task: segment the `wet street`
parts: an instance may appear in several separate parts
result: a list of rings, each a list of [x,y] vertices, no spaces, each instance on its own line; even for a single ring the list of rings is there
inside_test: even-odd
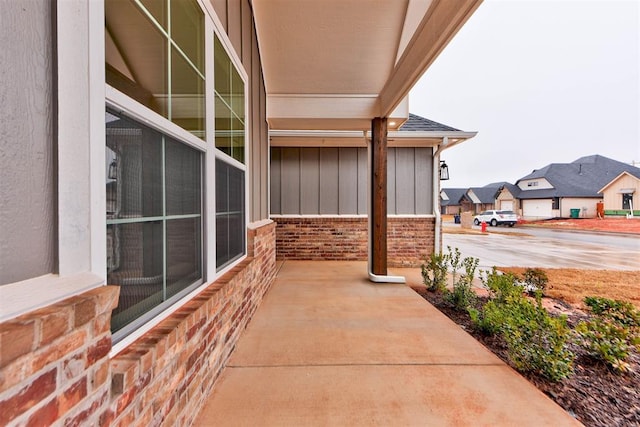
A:
[[[497,266],[596,269],[627,270],[640,270],[640,235],[619,235],[600,233],[578,232],[518,227],[510,228],[488,228],[489,235],[473,234],[453,234],[443,233],[443,251],[447,246],[456,247],[461,251],[463,257],[473,256],[480,259],[480,269],[486,269]]]

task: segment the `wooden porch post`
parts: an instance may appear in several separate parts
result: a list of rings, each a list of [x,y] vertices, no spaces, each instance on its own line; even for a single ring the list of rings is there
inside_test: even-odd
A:
[[[371,209],[370,213],[371,217],[370,237],[371,247],[371,272],[376,275],[387,276],[387,118],[381,118],[377,117],[372,120],[372,144],[370,152],[371,156],[370,162],[371,166]]]

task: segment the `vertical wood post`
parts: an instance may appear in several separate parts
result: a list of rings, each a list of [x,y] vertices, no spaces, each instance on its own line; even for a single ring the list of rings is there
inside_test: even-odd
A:
[[[377,117],[372,120],[372,146],[370,151],[371,155],[371,208],[370,212],[371,218],[370,236],[371,248],[371,270],[373,274],[387,276],[387,118],[381,118]]]

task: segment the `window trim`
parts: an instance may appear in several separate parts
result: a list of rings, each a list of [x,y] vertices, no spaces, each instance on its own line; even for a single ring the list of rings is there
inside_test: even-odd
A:
[[[213,86],[215,81],[214,68],[214,35],[219,39],[244,84],[244,93],[245,115],[248,110],[249,95],[248,76],[211,4],[200,0],[195,0],[204,12],[205,36],[205,141],[199,138],[152,110],[107,84],[103,71],[102,84],[105,88],[105,96],[100,100],[102,112],[100,119],[103,123],[105,105],[118,110],[154,129],[203,152],[202,213],[202,263],[202,284],[198,286],[122,338],[113,346],[109,356],[114,356],[172,314],[213,282],[221,277],[246,259],[248,255],[248,240],[246,234],[243,254],[218,271],[216,265],[215,162],[219,159],[241,169],[245,175],[245,204],[244,229],[247,234],[249,229],[249,193],[250,171],[248,165],[251,161],[248,147],[249,127],[245,118],[245,126],[244,165],[215,147],[215,97]],[[102,226],[99,232],[104,236],[106,228],[106,194],[103,183],[104,170],[100,168],[100,183],[104,208],[99,212]],[[103,124],[102,136],[100,148],[102,157],[100,165],[105,165],[105,133]],[[104,269],[102,273],[106,278],[106,235],[101,254],[104,261]],[[101,48],[102,54],[102,67],[104,70],[104,41]],[[104,14],[100,23],[104,25]]]
[[[204,219],[206,215],[206,207],[204,201],[205,159],[201,157],[201,185],[200,220],[201,238],[200,242],[201,254],[201,277],[171,297],[141,315],[112,334],[113,341],[119,343],[127,337],[150,323],[157,324],[155,319],[166,311],[173,312],[177,304],[183,305],[183,296],[190,295],[193,290],[200,288],[206,282],[205,261],[207,256],[205,252],[204,233]],[[128,109],[113,108],[109,101],[105,100],[106,108],[116,109],[126,117],[140,122],[161,134],[173,139],[198,152],[202,156],[206,156],[206,151],[202,145],[202,140],[146,107],[138,103],[124,94],[120,93],[127,105],[130,100],[131,106],[143,116],[142,120],[135,119]],[[168,124],[183,135],[195,138],[193,142],[200,141],[199,147],[189,143],[182,138],[170,135],[162,126]],[[166,225],[167,217],[175,217],[169,219],[176,219],[175,215],[164,214],[158,218]],[[148,118],[156,116],[157,122],[148,122],[145,116]],[[107,229],[108,222],[105,214],[105,233]],[[149,217],[143,222],[154,220],[154,217]],[[106,84],[107,88],[117,91]],[[166,254],[166,246],[162,249]],[[106,258],[106,245],[105,247],[105,260]]]
[[[124,113],[129,117],[155,130],[186,144],[190,147],[205,153],[207,152],[207,144],[201,139],[189,132],[152,110],[136,101],[120,91],[105,83],[105,106]]]
[[[215,161],[218,159],[230,165],[243,171],[244,175],[244,229],[245,235],[243,253],[232,261],[220,268],[217,265],[217,255],[215,251],[215,235],[212,242],[213,246],[213,257],[210,258],[215,277],[219,277],[244,260],[248,255],[248,240],[247,235],[249,227],[249,185],[251,177],[249,166],[250,162],[249,137],[249,127],[247,123],[248,103],[248,76],[241,61],[237,56],[228,36],[216,26],[212,35],[217,37],[235,69],[243,82],[243,99],[245,115],[244,126],[244,163],[240,162],[216,147],[215,142],[215,125],[208,141],[213,148],[214,155],[213,164],[212,202],[213,206],[213,215],[208,215],[213,222],[212,226],[214,231],[217,214],[217,208],[215,204]],[[207,95],[211,94],[212,111],[211,118],[215,123],[215,64],[212,60],[210,70],[212,78],[210,81],[207,73],[207,84],[212,85],[207,88]],[[212,48],[207,50],[213,56],[215,41],[212,37]],[[214,23],[220,23],[215,16]],[[206,8],[211,14],[210,6]]]

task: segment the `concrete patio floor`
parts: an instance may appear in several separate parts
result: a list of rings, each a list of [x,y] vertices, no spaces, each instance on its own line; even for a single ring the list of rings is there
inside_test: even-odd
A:
[[[196,422],[198,426],[440,426],[487,425],[550,426],[581,425],[562,409],[406,285],[376,284],[368,282],[365,262],[323,262],[285,261],[274,284],[248,326]],[[417,270],[390,269],[390,273],[407,274],[410,283],[420,279]]]

